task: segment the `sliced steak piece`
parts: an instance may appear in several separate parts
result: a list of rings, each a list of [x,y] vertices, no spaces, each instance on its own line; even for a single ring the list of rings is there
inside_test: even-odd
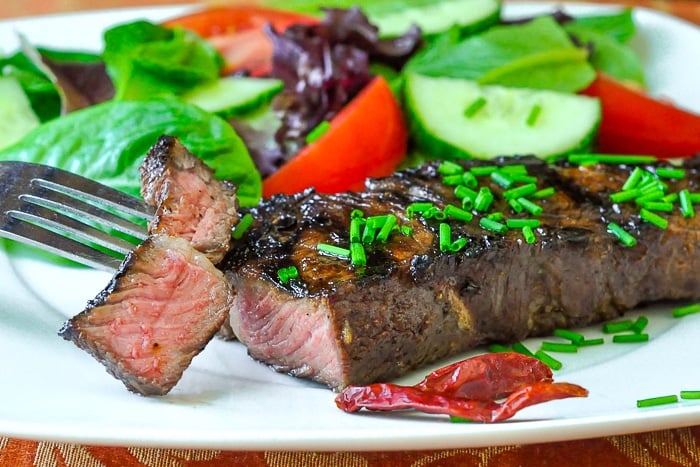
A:
[[[227,318],[234,294],[224,275],[201,253],[195,250],[187,240],[162,234],[152,236],[129,254],[108,286],[87,305],[86,309],[65,323],[59,334],[88,352],[105,365],[108,372],[123,382],[129,390],[145,395],[165,395],[177,382],[194,357],[198,354],[216,333]]]
[[[214,179],[212,170],[199,159],[193,155],[175,137],[163,136],[149,152],[140,169],[142,181],[142,195],[147,202],[158,209],[149,227],[150,233],[162,233],[185,238],[193,244],[194,248],[206,254],[215,265],[221,260],[230,247],[231,229],[238,223],[236,190],[234,186],[227,182]]]
[[[639,207],[633,203],[612,204],[608,195],[619,190],[633,168],[626,166],[581,166],[562,163],[554,167],[530,158],[498,160],[494,164],[524,164],[537,179],[537,188],[555,187],[555,194],[535,201],[543,208],[534,243],[525,242],[521,229],[511,229],[501,234],[486,230],[478,224],[485,213],[477,213],[469,223],[449,217],[442,220],[406,215],[407,207],[415,202],[431,202],[442,211],[447,204],[462,206],[452,187],[443,183],[436,162],[367,183],[367,192],[321,195],[310,191],[292,196],[275,196],[250,211],[256,222],[243,238],[235,244],[221,264],[236,291],[230,320],[237,337],[247,346],[250,355],[277,370],[323,383],[334,389],[394,378],[418,367],[492,341],[510,342],[552,332],[555,328],[583,326],[616,317],[636,306],[650,301],[700,298],[699,216],[683,219],[676,205],[665,230],[640,220]],[[385,244],[378,240],[366,246],[367,266],[358,269],[347,259],[318,252],[318,242],[348,248],[351,213],[358,208],[367,216],[395,214],[399,225],[411,227],[413,234],[392,233]],[[480,185],[489,187],[496,198],[489,212],[501,212],[508,218],[531,218],[525,211],[517,215],[503,197],[503,190],[487,176],[478,178]],[[682,180],[665,180],[671,191],[698,191],[700,180],[695,161],[688,164],[688,176]],[[457,252],[441,252],[439,232],[441,222],[451,225],[452,239],[467,238],[466,246]],[[606,229],[612,220],[636,236],[637,245],[627,248]],[[299,278],[282,283],[276,271],[293,264],[299,271]],[[473,161],[462,163],[466,168],[494,163]]]

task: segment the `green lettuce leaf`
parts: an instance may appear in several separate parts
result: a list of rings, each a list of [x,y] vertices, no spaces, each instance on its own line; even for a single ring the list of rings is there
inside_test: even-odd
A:
[[[426,49],[409,61],[405,67],[406,71],[437,77],[442,76],[476,81],[482,84],[497,84],[506,86],[553,90],[564,92],[576,92],[586,87],[595,77],[595,70],[588,61],[588,51],[574,44],[565,30],[552,17],[546,16],[521,25],[496,26],[480,34],[461,40],[457,31],[451,30],[438,37]]]
[[[592,44],[591,63],[595,68],[623,81],[631,81],[644,86],[645,80],[643,66],[637,54],[627,43],[634,35],[636,30],[632,16],[631,9],[627,9],[620,14],[602,16],[589,16],[577,18],[573,21],[564,25],[566,31],[576,37],[581,44]]]
[[[208,43],[191,32],[178,28],[170,29],[145,21],[136,21],[111,28],[104,33],[105,47],[103,57],[116,89],[115,99],[146,99],[156,96],[164,96],[178,94],[199,84],[217,79],[223,64],[223,60],[219,53]]]
[[[112,101],[77,111],[43,125],[26,135],[22,140],[0,152],[0,160],[15,160],[46,164],[74,172],[110,186],[135,195],[139,193],[140,185],[139,167],[148,151],[161,135],[171,135],[179,138],[186,147],[214,170],[217,178],[229,180],[237,185],[239,199],[242,206],[256,205],[261,195],[261,178],[243,142],[227,122],[194,106],[172,99],[155,99],[146,101]]]

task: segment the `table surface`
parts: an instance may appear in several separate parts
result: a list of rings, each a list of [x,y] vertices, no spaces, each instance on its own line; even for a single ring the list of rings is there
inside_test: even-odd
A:
[[[117,447],[89,446],[15,439],[0,436],[0,466],[65,466],[78,467],[102,465],[159,467],[164,466],[214,466],[218,465],[275,466],[298,465],[331,466],[360,466],[365,465],[388,466],[406,465],[437,466],[556,466],[563,465],[618,466],[681,466],[700,465],[700,426],[575,441],[528,445],[427,451],[378,452],[265,452]],[[192,1],[174,0],[31,0],[19,1],[7,0],[0,3],[0,18],[8,18],[62,12],[119,7],[192,3]],[[661,10],[700,24],[700,1],[634,0],[608,2],[641,5]]]

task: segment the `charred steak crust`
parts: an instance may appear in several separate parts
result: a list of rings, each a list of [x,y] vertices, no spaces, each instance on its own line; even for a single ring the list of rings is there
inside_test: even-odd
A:
[[[176,137],[162,136],[150,150],[140,168],[142,183],[141,193],[147,203],[157,208],[156,213],[149,226],[150,233],[164,233],[185,238],[190,241],[197,250],[205,253],[215,265],[223,258],[230,245],[231,229],[238,223],[236,189],[231,183],[215,179],[213,171],[189,151]]]
[[[550,334],[555,328],[583,326],[616,317],[639,304],[661,300],[700,299],[700,255],[695,251],[700,239],[700,222],[697,217],[685,219],[678,212],[669,215],[669,226],[665,230],[640,221],[638,206],[611,203],[609,194],[618,191],[633,167],[623,165],[609,166],[548,165],[532,157],[496,160],[498,165],[525,164],[530,174],[536,176],[538,188],[555,187],[555,194],[538,202],[544,208],[534,244],[525,242],[519,229],[498,234],[482,229],[476,220],[468,223],[447,219],[454,235],[468,238],[467,246],[457,253],[441,252],[438,246],[438,221],[405,215],[408,204],[426,200],[441,208],[449,204],[461,205],[450,186],[442,184],[437,162],[401,172],[387,178],[368,181],[366,192],[322,195],[309,190],[293,196],[275,195],[250,211],[256,222],[220,264],[236,291],[230,325],[253,357],[280,371],[312,379],[336,389],[394,378],[420,366],[491,341],[516,341],[529,336]],[[318,241],[347,247],[350,218],[353,209],[361,209],[366,217],[391,213],[414,230],[411,236],[393,234],[385,244],[375,243],[367,248],[367,267],[361,275],[344,259],[318,253]],[[696,192],[700,183],[696,160],[687,162],[687,178],[670,182],[676,191],[686,187]],[[606,231],[608,221],[624,225],[639,241],[630,249]],[[275,271],[292,265],[299,269],[299,280],[281,283]],[[509,217],[531,217],[528,213],[515,215],[499,197],[491,211],[501,211]],[[460,163],[467,168],[495,162],[466,161]],[[495,194],[504,192],[499,186],[481,179]]]
[[[150,237],[126,257],[119,270],[104,290],[88,303],[86,309],[65,323],[59,334],[90,354],[103,364],[109,373],[124,383],[129,390],[144,395],[164,395],[176,384],[191,361],[207,344],[226,320],[232,303],[233,293],[223,274],[201,252],[195,251],[187,240],[162,234]]]

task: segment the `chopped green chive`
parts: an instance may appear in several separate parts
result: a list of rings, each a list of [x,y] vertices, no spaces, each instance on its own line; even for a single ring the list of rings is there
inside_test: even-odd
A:
[[[316,141],[320,138],[329,130],[331,125],[329,121],[323,121],[320,123],[306,135],[305,140],[308,145]]]
[[[535,104],[531,109],[526,120],[527,127],[528,126],[534,126],[542,110],[540,105],[539,104]]]
[[[441,223],[439,226],[439,245],[440,251],[449,251],[452,242],[451,235],[451,226],[446,223]]]
[[[488,210],[492,203],[494,199],[494,197],[488,187],[481,187],[474,201],[474,207],[477,211],[484,212]]]
[[[450,251],[453,252],[457,252],[464,248],[468,242],[466,238],[462,237],[461,237],[454,240],[450,246]]]
[[[318,243],[317,246],[318,251],[329,255],[341,258],[346,258],[344,259],[350,258],[351,251],[348,249],[334,245],[323,243]]]
[[[415,213],[421,214],[431,208],[435,206],[430,202],[416,202],[409,205],[406,209],[406,213],[407,217],[411,218]]]
[[[700,193],[695,192],[691,192],[689,195],[690,201],[693,203],[700,203]]]
[[[674,394],[675,395],[669,395],[650,398],[645,399],[637,400],[637,407],[641,408],[677,403],[678,401],[678,396]]]
[[[636,343],[647,342],[649,339],[649,335],[644,333],[637,334],[620,334],[614,335],[612,341],[615,343]]]
[[[378,229],[382,228],[385,223],[388,219],[390,215],[379,215],[377,216],[371,216],[366,219],[366,226],[367,226],[373,229]]]
[[[463,178],[462,174],[454,174],[452,175],[448,175],[443,177],[442,182],[444,185],[451,186],[455,186],[459,185],[463,183]]]
[[[532,183],[527,184],[523,185],[510,189],[503,192],[503,196],[506,200],[511,199],[518,199],[522,197],[528,196],[536,192],[537,188],[536,184]]]
[[[515,219],[510,219],[506,220],[506,224],[509,228],[513,228],[513,229],[525,227],[536,228],[540,226],[540,220],[536,219],[513,218]]]
[[[588,164],[595,163],[618,164],[626,164],[630,165],[639,164],[649,164],[657,161],[656,156],[638,155],[628,155],[606,154],[573,154],[568,156],[568,162],[577,163],[582,160]]]
[[[288,266],[290,267],[280,268],[277,272],[278,278],[282,283],[286,283],[293,279],[299,278],[299,272],[295,266]]]
[[[455,188],[454,193],[456,197],[462,199],[467,198],[474,201],[478,195],[477,192],[463,185],[460,185]]]
[[[694,209],[692,201],[688,189],[683,189],[678,193],[679,197],[680,206],[683,217],[688,218],[692,218],[694,215]]]
[[[471,419],[466,418],[453,415],[449,416],[451,424],[452,423],[473,423],[473,420]]]
[[[654,188],[653,190],[647,192],[641,196],[638,197],[634,200],[636,204],[643,207],[646,203],[656,201],[664,197],[664,191],[658,188]]]
[[[487,102],[485,98],[479,97],[471,103],[467,107],[464,112],[464,116],[468,118],[472,117],[480,110],[485,106]]]
[[[504,217],[504,214],[501,212],[495,212],[488,214],[486,217],[491,220],[493,220],[499,222],[503,221]]]
[[[646,328],[649,322],[648,318],[644,316],[640,316],[636,320],[631,328],[631,329],[634,333],[639,334]]]
[[[501,171],[493,171],[490,175],[491,179],[497,184],[503,188],[510,188],[515,182],[510,176],[506,174]]]
[[[662,229],[666,229],[668,226],[668,220],[650,211],[645,208],[641,208],[640,215],[641,219],[652,224],[653,225]]]
[[[473,188],[476,188],[478,185],[478,181],[475,176],[472,172],[464,172],[462,175],[462,182],[465,186]]]
[[[659,201],[653,201],[642,204],[642,207],[650,211],[673,212],[673,204],[667,202]]]
[[[685,170],[680,168],[658,167],[656,170],[656,174],[658,177],[672,179],[683,179],[686,174]]]
[[[592,339],[588,339],[580,340],[582,341],[576,343],[576,345],[581,346],[591,346],[600,345],[604,344],[604,339],[602,338],[596,338]]]
[[[576,344],[570,343],[560,343],[556,342],[544,341],[541,345],[541,349],[545,351],[557,352],[564,353],[574,353],[578,352],[578,348]]]
[[[523,211],[523,207],[521,203],[517,200],[515,199],[511,199],[507,201],[509,205],[515,213],[520,213]]]
[[[684,390],[680,391],[680,398],[683,399],[687,400],[694,399],[700,399],[700,390]]]
[[[359,209],[353,209],[350,214],[351,219],[355,219],[362,218],[364,217],[364,213]]]
[[[553,333],[555,336],[570,340],[572,343],[576,344],[584,340],[585,336],[579,333],[572,331],[564,329],[555,329]]]
[[[678,201],[679,196],[678,193],[670,193],[662,198],[661,201],[665,202],[666,203],[673,203],[677,201]]]
[[[633,200],[637,198],[641,195],[641,191],[638,189],[630,189],[610,194],[610,200],[615,203],[620,203]]]
[[[413,228],[407,225],[401,225],[400,230],[401,234],[405,236],[411,236],[413,233]]]
[[[624,245],[628,247],[633,247],[636,243],[636,239],[630,234],[617,224],[613,222],[610,222],[607,227],[607,231],[617,237],[620,242]]]
[[[538,181],[537,177],[524,174],[515,173],[511,175],[510,174],[510,178],[515,182],[520,183],[535,183]]]
[[[499,170],[503,172],[507,173],[512,176],[518,174],[522,175],[527,174],[527,167],[523,164],[509,164],[501,166]]]
[[[445,220],[447,217],[444,212],[436,207],[424,213],[424,217],[427,219]]]
[[[443,175],[452,175],[461,174],[464,172],[464,168],[460,165],[452,161],[442,161],[438,167],[438,172]]]
[[[236,225],[231,233],[231,237],[236,240],[241,239],[245,233],[251,226],[254,220],[253,216],[249,213],[246,213],[239,221],[237,225]]]
[[[513,352],[514,351],[518,353],[532,357],[534,357],[534,354],[521,342],[517,342],[512,345]]]
[[[366,222],[362,233],[361,244],[370,244],[374,242],[376,235],[376,227],[368,222]]]
[[[497,353],[506,352],[510,352],[513,350],[509,347],[498,344],[491,344],[488,348],[490,352]]]
[[[531,197],[538,199],[546,198],[554,194],[556,190],[552,187],[548,187],[537,191],[531,195],[533,196]]]
[[[508,230],[508,227],[504,224],[500,222],[484,217],[479,220],[479,225],[483,228],[490,231],[501,234],[505,234]]]
[[[622,191],[629,190],[635,188],[642,179],[643,175],[645,171],[638,167],[635,167],[625,182],[622,187]]]
[[[461,221],[468,222],[473,219],[473,215],[469,212],[456,206],[452,205],[447,205],[444,210],[444,212],[447,216]]]
[[[559,361],[542,350],[540,349],[535,352],[535,357],[541,361],[554,370],[558,370],[562,368],[563,364]]]
[[[364,245],[361,243],[352,243],[350,250],[350,256],[352,265],[359,267],[362,267],[366,265],[366,255]]]
[[[624,320],[618,321],[605,323],[603,327],[603,332],[607,334],[611,334],[616,333],[623,332],[631,330],[634,324],[633,320],[626,319],[628,320]]]
[[[391,214],[387,216],[387,217],[384,223],[380,229],[376,237],[377,240],[383,243],[387,242],[389,236],[393,230],[397,223],[397,219],[395,215]]]
[[[487,166],[475,166],[470,168],[470,172],[475,176],[479,177],[480,176],[488,176],[493,172],[500,169],[498,168],[500,167],[493,165],[489,165]]]
[[[672,315],[676,318],[682,317],[693,314],[700,313],[700,302],[676,308],[672,310]]]
[[[360,242],[362,237],[361,234],[362,228],[365,224],[365,220],[356,216],[355,218],[351,218],[349,236],[350,242]]]
[[[521,230],[522,232],[523,237],[528,244],[532,244],[536,242],[536,237],[531,227],[526,225],[527,226],[523,226]]]
[[[659,180],[655,179],[651,179],[643,183],[637,187],[641,192],[645,194],[649,193],[654,190],[659,190],[664,191],[668,189],[668,186],[663,182]]]
[[[525,198],[520,197],[516,200],[522,205],[523,209],[532,215],[537,216],[541,214],[543,210],[543,208],[537,204]]]

